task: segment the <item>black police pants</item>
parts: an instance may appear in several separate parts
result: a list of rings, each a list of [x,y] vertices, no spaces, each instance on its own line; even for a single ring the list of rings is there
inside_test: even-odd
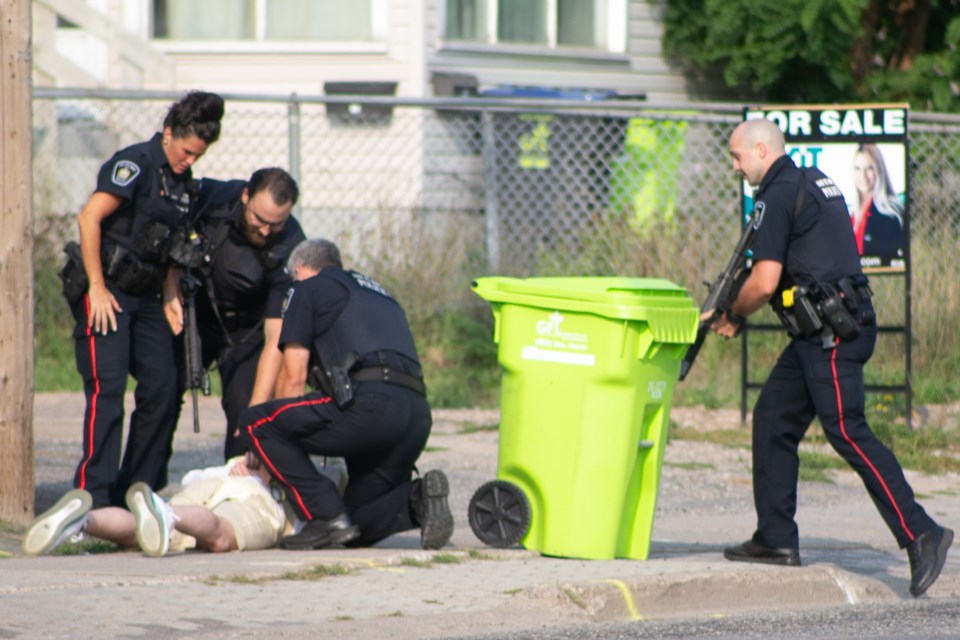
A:
[[[425,397],[403,387],[376,382],[361,382],[356,385],[356,396],[352,405],[342,412],[329,396],[317,391],[302,397],[276,400],[249,408],[241,417],[242,430],[251,438],[254,450],[283,488],[287,499],[303,520],[334,518],[346,512],[361,531],[360,537],[351,542],[350,546],[369,546],[395,533],[415,528],[410,512],[411,477],[415,462],[425,447],[432,425],[430,410]],[[334,482],[319,471],[310,459],[311,455],[344,457],[349,477],[344,496],[340,496]]]
[[[764,385],[753,413],[753,484],[758,523],[753,541],[774,548],[799,548],[799,534],[794,518],[797,506],[798,446],[813,418],[818,416],[829,443],[860,476],[870,496],[901,548],[936,525],[918,504],[895,456],[871,431],[864,417],[865,397],[862,368],[872,354],[876,340],[876,327],[862,327],[862,335],[848,343],[840,342],[836,348],[824,350],[818,338],[810,340],[794,339],[784,350]]]
[[[226,419],[226,431],[224,449],[225,460],[245,453],[247,440],[238,435],[240,414],[248,407],[255,382],[258,363],[264,343],[262,327],[232,333],[233,346],[226,346],[218,361],[218,369],[222,385],[222,394],[221,403]]]
[[[205,368],[215,363],[218,371],[221,383],[221,404],[226,420],[226,428],[224,446],[224,461],[243,454],[246,449],[246,440],[237,435],[240,414],[248,407],[255,382],[258,363],[264,343],[264,335],[261,325],[231,332],[229,342],[222,333],[201,332],[202,358]],[[186,367],[182,332],[177,341],[177,356],[181,363],[181,367]],[[180,396],[184,394],[186,378],[183,368]]]
[[[170,457],[177,416],[177,373],[172,333],[164,317],[159,295],[135,296],[124,294],[111,285],[109,289],[123,310],[116,314],[117,330],[103,335],[94,333],[88,325],[87,295],[71,308],[76,321],[74,333],[77,368],[83,379],[86,402],[83,424],[83,456],[75,472],[74,486],[92,493],[94,507],[125,506],[125,492],[132,483],[144,481],[157,491],[167,485],[167,464]],[[124,415],[124,398],[128,374],[136,378],[135,409],[131,415],[126,447],[121,458]]]

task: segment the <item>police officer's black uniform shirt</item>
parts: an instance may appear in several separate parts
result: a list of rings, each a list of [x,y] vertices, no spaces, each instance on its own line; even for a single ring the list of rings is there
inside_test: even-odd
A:
[[[348,304],[350,297],[350,292],[344,285],[334,279],[317,275],[295,283],[289,291],[283,315],[283,322],[278,344],[282,351],[285,344],[293,343],[314,351],[314,343],[317,337],[321,336],[333,326]]]
[[[201,217],[208,240],[212,245],[208,249],[209,261],[203,270],[205,277],[211,278],[218,311],[230,326],[233,314],[239,314],[239,327],[253,326],[262,318],[281,318],[284,298],[292,284],[292,278],[286,269],[286,261],[290,253],[305,238],[300,223],[291,215],[281,231],[262,248],[251,245],[243,234],[241,223],[244,208],[239,196],[246,182],[240,181],[225,182],[203,179],[201,191],[201,206],[208,212]]]
[[[361,359],[360,366],[386,366],[399,372],[420,376],[419,362],[414,342],[405,313],[399,303],[377,283],[363,274],[331,266],[325,268],[317,275],[295,283],[287,297],[279,343],[281,350],[287,343],[295,343],[312,349],[316,358],[326,366],[342,366],[351,356]],[[376,360],[366,361],[375,354]],[[390,354],[395,354],[399,357],[395,360]]]
[[[861,274],[861,269],[851,222],[842,194],[830,178],[814,167],[806,169],[805,193],[801,207],[793,221],[797,199],[800,171],[788,156],[783,156],[772,164],[754,195],[755,202],[754,223],[756,227],[752,248],[754,261],[772,260],[784,265],[784,274],[778,292],[795,284],[810,286],[816,283],[834,283],[845,276]]]
[[[115,195],[124,201],[117,210],[103,221],[101,227],[106,243],[115,242],[129,249],[133,248],[136,238],[140,237],[154,223],[158,222],[172,229],[178,225],[189,210],[193,180],[190,168],[181,174],[173,174],[163,150],[161,133],[157,133],[148,141],[139,143],[118,151],[99,171],[96,191]]]

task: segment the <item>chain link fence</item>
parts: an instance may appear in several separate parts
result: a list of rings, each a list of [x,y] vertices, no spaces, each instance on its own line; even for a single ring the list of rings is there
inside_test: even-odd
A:
[[[674,105],[667,108],[632,102],[583,102],[480,99],[408,100],[379,97],[286,97],[224,94],[227,106],[220,139],[195,166],[195,175],[224,179],[243,178],[264,165],[288,168],[303,191],[295,213],[309,236],[324,236],[340,244],[349,265],[367,271],[395,290],[415,317],[446,309],[483,306],[470,293],[470,281],[478,275],[609,275],[662,277],[686,286],[698,300],[703,278],[712,278],[722,266],[739,236],[739,179],[732,173],[725,139],[742,117],[739,105]],[[97,170],[117,149],[144,140],[158,130],[168,107],[183,94],[41,89],[34,90],[34,208],[39,266],[57,264],[63,241],[76,235],[74,217],[95,186]],[[960,118],[914,113],[910,117],[910,168],[916,361],[937,364],[937,347],[957,345],[955,257],[960,220]],[[38,315],[63,312],[56,287],[37,288]],[[891,315],[902,314],[902,278],[882,278],[893,282],[885,303]]]

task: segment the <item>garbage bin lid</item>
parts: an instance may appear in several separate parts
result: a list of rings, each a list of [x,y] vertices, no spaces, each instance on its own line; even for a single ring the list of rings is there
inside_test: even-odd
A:
[[[506,277],[482,277],[473,282],[474,291],[482,298],[490,302],[522,305],[548,309],[588,313],[615,319],[648,321],[655,335],[671,336],[670,342],[694,342],[700,312],[684,288],[663,279],[650,278],[594,277],[540,277],[523,279]]]

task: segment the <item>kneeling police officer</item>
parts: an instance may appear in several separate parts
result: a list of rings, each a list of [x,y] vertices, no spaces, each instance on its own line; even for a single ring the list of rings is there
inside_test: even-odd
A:
[[[449,492],[447,477],[439,470],[428,471],[421,479],[411,480],[412,470],[430,435],[432,419],[416,349],[403,309],[378,283],[361,274],[343,269],[338,248],[332,242],[313,238],[296,247],[288,263],[296,281],[288,296],[279,343],[284,355],[277,400],[249,408],[240,418],[254,451],[284,489],[287,499],[306,524],[299,533],[282,539],[279,546],[288,549],[316,549],[338,544],[367,547],[392,534],[420,527],[422,548],[435,549],[446,544],[453,532],[453,519],[446,500]],[[344,457],[349,477],[342,499],[333,481],[319,473],[309,455]],[[315,391],[302,396],[308,376]]]
[[[800,442],[814,417],[819,418],[828,441],[860,476],[870,496],[901,548],[907,551],[911,569],[910,594],[921,596],[940,575],[954,532],[937,524],[918,504],[894,454],[877,439],[865,421],[863,367],[874,350],[877,332],[869,288],[861,270],[854,236],[842,195],[832,180],[816,169],[798,169],[785,153],[784,136],[774,123],[762,118],[741,123],[728,140],[734,170],[756,188],[754,213],[753,268],[728,313],[718,317],[711,329],[731,338],[745,318],[770,302],[792,337],[767,379],[753,411],[753,487],[758,527],[750,540],[724,550],[727,560],[799,566],[799,532],[795,520]]]

